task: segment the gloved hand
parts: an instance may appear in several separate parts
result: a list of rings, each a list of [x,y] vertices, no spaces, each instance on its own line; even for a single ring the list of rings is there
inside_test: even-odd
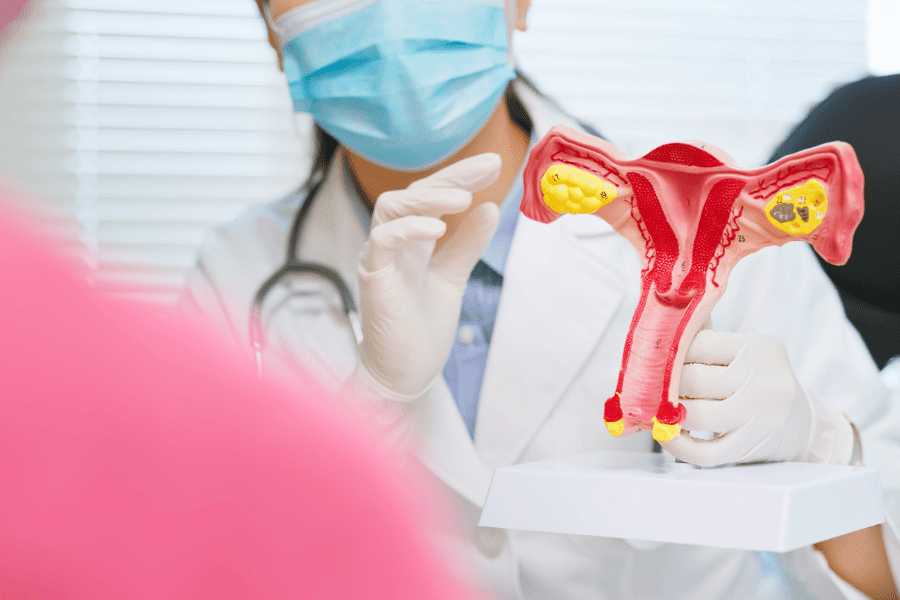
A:
[[[702,466],[710,466],[733,463],[792,461],[840,464],[848,464],[853,450],[853,434],[847,418],[831,405],[805,390],[795,379],[784,345],[770,336],[722,333],[704,329],[699,332],[686,353],[679,393],[687,411],[682,427],[689,431],[716,432],[712,440],[695,439],[685,433],[662,446],[682,461]]]
[[[439,376],[450,354],[460,315],[462,298],[471,272],[493,236],[499,220],[499,208],[493,203],[485,203],[473,211],[450,239],[435,253],[436,240],[445,233],[446,225],[440,219],[441,215],[462,212],[470,206],[473,192],[481,190],[495,182],[500,173],[501,159],[497,154],[482,154],[458,162],[412,184],[406,190],[386,192],[377,199],[374,209],[371,234],[360,257],[359,274],[363,339],[359,348],[360,362],[355,374],[357,380],[384,398],[409,401],[421,396]]]

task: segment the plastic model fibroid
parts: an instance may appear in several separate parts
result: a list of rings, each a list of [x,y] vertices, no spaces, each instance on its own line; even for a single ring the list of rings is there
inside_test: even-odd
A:
[[[797,240],[807,240],[825,260],[843,265],[850,256],[853,234],[863,215],[863,175],[851,146],[837,141],[797,153],[761,168],[744,170],[734,167],[730,158],[717,148],[697,143],[677,143],[660,146],[641,158],[631,161],[606,141],[562,126],[553,129],[533,148],[524,172],[525,192],[520,212],[538,222],[549,223],[565,213],[591,213],[602,218],[632,243],[642,256],[641,296],[628,333],[616,390],[604,406],[604,421],[614,437],[650,428],[655,439],[666,442],[679,435],[686,411],[678,399],[680,373],[687,347],[724,291],[729,272],[741,258],[761,248]]]

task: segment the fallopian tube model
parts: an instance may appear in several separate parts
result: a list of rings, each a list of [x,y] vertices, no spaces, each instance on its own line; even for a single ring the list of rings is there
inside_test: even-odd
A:
[[[601,139],[559,125],[533,148],[524,172],[525,192],[520,211],[531,219],[548,224],[565,213],[594,213],[628,239],[643,257],[641,295],[626,341],[617,387],[604,406],[604,421],[614,437],[650,427],[655,440],[666,442],[679,435],[687,409],[678,401],[680,373],[687,347],[723,293],[730,270],[743,257],[763,247],[798,240],[808,241],[824,259],[834,264],[845,264],[851,252],[852,236],[863,215],[863,175],[851,146],[837,141],[793,154],[761,169],[738,170],[727,155],[712,146],[692,142],[662,145],[637,160],[627,160],[619,150]]]

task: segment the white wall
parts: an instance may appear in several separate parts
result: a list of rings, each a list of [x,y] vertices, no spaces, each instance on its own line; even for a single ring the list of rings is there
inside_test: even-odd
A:
[[[745,167],[763,163],[788,129],[835,86],[866,74],[866,4],[864,0],[677,0],[631,0],[627,3],[609,0],[533,0],[528,31],[515,39],[520,65],[547,92],[557,96],[572,113],[593,124],[613,142],[640,134],[647,137],[640,150],[645,152],[657,144],[684,139],[701,139],[719,146]]]
[[[868,0],[868,30],[867,34],[868,48],[868,63],[869,69],[873,74],[884,75],[900,73],[900,38],[897,34],[900,29],[900,3],[896,0]]]

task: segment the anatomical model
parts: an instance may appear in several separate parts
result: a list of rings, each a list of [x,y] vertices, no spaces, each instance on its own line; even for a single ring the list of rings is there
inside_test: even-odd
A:
[[[680,372],[688,346],[723,293],[730,270],[743,257],[763,247],[798,240],[808,241],[823,258],[833,264],[845,264],[851,252],[852,236],[863,215],[863,175],[851,146],[837,141],[793,154],[763,168],[744,170],[736,168],[729,157],[715,147],[698,143],[677,143],[660,146],[642,158],[630,160],[606,141],[559,125],[533,148],[524,172],[525,192],[520,212],[538,222],[549,223],[565,213],[591,213],[602,218],[633,244],[642,256],[642,292],[625,345],[617,387],[604,406],[604,421],[614,437],[650,428],[655,440],[668,441],[679,435],[686,411],[678,399]]]

